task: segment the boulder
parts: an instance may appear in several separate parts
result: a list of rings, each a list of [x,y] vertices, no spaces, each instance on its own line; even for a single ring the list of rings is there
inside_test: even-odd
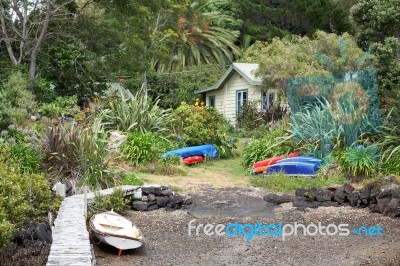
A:
[[[160,191],[160,196],[170,196],[174,194],[172,190],[170,189],[165,189]]]
[[[164,207],[168,204],[169,200],[169,198],[165,196],[166,197],[157,197],[156,202],[159,207]]]
[[[342,204],[346,202],[347,197],[347,193],[346,193],[344,188],[340,188],[336,190],[334,196],[334,200],[339,203]],[[349,195],[351,193],[350,191]]]
[[[156,201],[156,195],[151,193],[147,196],[148,200],[149,201],[151,202]]]
[[[148,206],[146,210],[144,211],[152,211],[160,208],[159,207],[157,204],[153,204],[153,205]]]
[[[132,204],[132,210],[139,211],[143,211],[147,210],[149,206],[155,205],[155,202],[147,202],[137,201],[133,201]]]
[[[343,185],[343,189],[346,194],[348,194],[352,193],[355,189],[353,186],[347,183]]]
[[[353,191],[352,193],[347,196],[348,200],[350,204],[350,206],[355,207],[359,207],[359,206],[361,202],[360,197],[359,199],[359,194],[361,194],[357,191]]]
[[[306,208],[316,208],[322,205],[321,204],[321,203],[316,201],[312,201],[307,198],[303,197],[296,197],[293,201],[293,207],[296,207],[302,210],[303,210]]]
[[[157,196],[161,196],[161,187],[157,186],[143,186],[142,188],[141,186],[142,193],[145,195],[153,194]]]
[[[311,192],[313,192],[313,195],[317,201],[321,202],[325,202],[330,201],[333,199],[333,193],[330,191],[326,189],[317,189]]]
[[[169,203],[174,204],[178,204],[178,205],[182,203],[183,201],[183,197],[182,197],[178,195],[172,195],[170,196],[169,197]]]
[[[268,194],[263,197],[263,198],[266,202],[271,203],[278,205],[283,203],[287,203],[292,201],[293,199],[294,198],[290,195],[285,194],[281,195],[277,195],[272,193],[268,193]]]
[[[384,213],[386,207],[391,200],[391,198],[390,197],[387,197],[383,198],[378,198],[377,200],[377,204],[376,208],[378,212],[383,213]]]
[[[398,217],[400,217],[400,198],[392,198],[388,203],[385,208],[383,214],[386,215],[387,215],[393,218]]]
[[[298,188],[297,190],[296,188],[295,195],[297,197],[305,197],[306,193],[308,193],[308,189]]]
[[[364,203],[365,205],[369,205],[368,204],[371,200],[371,188],[367,186],[365,187],[364,187],[360,190],[359,197],[363,204]]]

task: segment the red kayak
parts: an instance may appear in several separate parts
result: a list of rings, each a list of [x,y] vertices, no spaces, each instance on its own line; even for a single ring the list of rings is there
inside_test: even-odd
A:
[[[205,158],[203,157],[205,156],[189,156],[191,157],[187,157],[182,160],[185,165],[189,165],[197,163],[203,162]]]
[[[267,170],[268,168],[268,166],[272,165],[285,158],[285,157],[281,155],[282,156],[278,156],[261,161],[257,162],[253,164],[252,173],[254,174],[261,173]],[[293,152],[295,153],[290,153],[286,158],[290,158],[300,156],[301,154],[301,152]]]

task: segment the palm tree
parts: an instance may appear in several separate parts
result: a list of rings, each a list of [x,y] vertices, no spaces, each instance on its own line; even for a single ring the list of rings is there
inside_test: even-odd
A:
[[[170,43],[169,54],[163,58],[153,59],[153,65],[156,70],[162,72],[183,69],[189,66],[207,64],[219,64],[223,65],[230,64],[240,53],[240,49],[234,44],[240,32],[230,30],[222,27],[217,26],[218,22],[228,21],[234,18],[222,14],[218,11],[211,11],[207,10],[209,5],[216,0],[206,1],[207,2],[194,1],[188,7],[184,15],[178,16],[175,27],[165,32],[168,32],[164,39],[164,43]]]

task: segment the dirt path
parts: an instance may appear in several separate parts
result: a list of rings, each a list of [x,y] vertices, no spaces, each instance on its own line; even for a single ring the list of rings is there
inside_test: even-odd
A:
[[[272,209],[263,204],[261,196],[265,193],[259,190],[250,188],[226,189],[214,189],[207,187],[202,187],[202,192],[196,192],[191,195],[197,204],[195,210],[190,213],[183,210],[168,212],[162,209],[150,212],[130,212],[126,215],[142,230],[145,237],[145,243],[143,247],[137,250],[124,252],[121,257],[117,257],[115,249],[101,244],[95,247],[97,265],[141,265],[145,264],[160,265],[394,265],[400,265],[400,219],[393,219],[376,214],[369,213],[368,209],[356,209],[349,207],[323,207],[302,212],[291,207],[291,203],[286,204],[279,208]],[[384,236],[380,237],[351,235],[347,236],[292,236],[283,241],[280,237],[256,236],[251,241],[246,241],[244,237],[216,236],[208,236],[202,233],[198,236],[188,235],[188,224],[192,219],[196,219],[194,225],[209,223],[214,225],[219,223],[226,224],[234,222],[254,224],[260,221],[264,224],[281,222],[286,223],[299,222],[307,224],[320,222],[324,225],[346,223],[352,227],[379,225],[384,229]],[[239,214],[244,212],[255,214],[267,213],[267,215],[253,215],[251,219]],[[241,218],[231,218],[227,217],[233,209],[243,210],[243,212],[236,211],[235,216]],[[209,208],[209,212],[200,211]]]

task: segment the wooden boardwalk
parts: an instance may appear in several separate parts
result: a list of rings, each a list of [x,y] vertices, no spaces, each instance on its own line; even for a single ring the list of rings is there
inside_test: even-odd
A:
[[[65,265],[72,266],[82,266],[95,265],[95,261],[90,242],[89,235],[86,224],[86,204],[94,201],[95,195],[94,193],[89,193],[68,197],[63,200],[53,227],[53,240],[48,259],[47,266],[61,266]],[[126,196],[127,195],[131,195],[140,187],[132,186],[121,186]],[[98,192],[103,195],[112,193],[114,188],[103,190]]]

